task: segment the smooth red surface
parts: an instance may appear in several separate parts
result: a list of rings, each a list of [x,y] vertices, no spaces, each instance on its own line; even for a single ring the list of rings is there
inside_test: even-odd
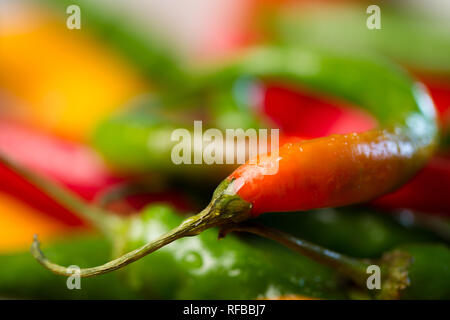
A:
[[[264,100],[263,109],[265,114],[282,130],[284,134],[292,136],[300,136],[308,139],[326,136],[332,134],[343,134],[355,132],[363,132],[371,129],[376,126],[376,121],[371,115],[343,102],[319,97],[311,93],[302,92],[297,89],[291,89],[280,84],[267,84],[264,95]]]
[[[6,119],[0,119],[0,151],[11,159],[53,181],[62,185],[87,200],[92,200],[98,191],[121,180],[112,175],[94,152],[87,147],[71,142],[65,141]],[[71,226],[79,226],[84,225],[82,220],[38,188],[30,183],[18,174],[0,163],[0,190],[16,197],[38,210],[56,218]]]
[[[410,209],[422,212],[427,212],[441,214],[450,215],[450,157],[435,156],[414,178],[398,190],[375,200],[373,204],[378,207],[384,209]]]
[[[88,200],[92,199],[98,191],[121,180],[110,172],[96,153],[91,149],[86,146],[60,139],[3,118],[0,122],[0,152],[28,168],[56,181]]]
[[[253,205],[252,212],[255,215],[266,212],[287,211],[300,211],[318,208],[341,206],[364,202],[384,194],[397,187],[412,176],[429,155],[430,150],[427,146],[420,150],[407,137],[403,138],[393,133],[383,130],[371,130],[363,133],[343,135],[334,135],[302,142],[288,143],[279,148],[279,152],[260,156],[256,164],[248,163],[242,165],[230,175],[229,179],[235,179],[232,185],[232,191]]]
[[[0,123],[0,152],[46,178],[54,181],[76,193],[87,201],[92,201],[101,193],[116,185],[125,181],[123,177],[118,177],[111,173],[94,151],[87,147],[76,143],[59,139],[23,125],[2,119]],[[34,208],[59,220],[70,226],[82,226],[86,224],[75,214],[69,211],[55,199],[52,198],[18,174],[0,163],[0,191],[4,192],[20,199]],[[191,209],[189,202],[184,196],[172,191],[163,191],[150,194],[129,197],[113,203],[110,209],[117,212],[126,213],[136,212],[148,203],[156,202],[167,203],[182,211],[186,211]]]

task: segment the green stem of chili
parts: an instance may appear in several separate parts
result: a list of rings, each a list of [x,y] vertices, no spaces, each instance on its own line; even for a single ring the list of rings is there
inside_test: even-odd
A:
[[[367,274],[366,271],[368,266],[371,264],[369,260],[353,258],[328,249],[301,239],[283,231],[265,226],[261,224],[245,223],[230,226],[226,228],[222,228],[219,237],[223,237],[228,233],[233,231],[246,232],[254,234],[273,240],[319,263],[330,267],[336,270],[345,276],[351,279],[361,287],[366,287]]]

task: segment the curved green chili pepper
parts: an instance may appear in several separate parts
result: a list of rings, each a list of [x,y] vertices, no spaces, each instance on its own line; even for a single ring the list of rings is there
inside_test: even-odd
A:
[[[406,252],[410,254],[412,258],[411,266],[409,268],[410,285],[401,293],[401,297],[405,299],[450,299],[450,250],[448,246],[436,244],[434,245],[413,244],[400,247],[398,250]]]
[[[200,176],[216,183],[234,169],[237,165],[218,164],[186,166],[174,164],[171,160],[172,149],[179,143],[171,138],[174,131],[181,128],[188,130],[192,138],[194,138],[194,121],[202,120],[201,129],[203,133],[210,128],[226,129],[233,128],[241,128],[246,129],[263,127],[263,118],[254,114],[248,105],[228,95],[228,90],[233,91],[226,83],[226,90],[209,91],[204,90],[197,93],[198,97],[192,99],[192,94],[177,98],[167,99],[163,97],[150,97],[142,99],[138,104],[124,111],[113,115],[101,123],[94,132],[92,141],[97,150],[101,152],[105,159],[119,170],[138,173],[156,171],[171,175],[193,178]],[[192,162],[197,153],[201,158],[204,149],[193,148]],[[214,107],[206,109],[199,106],[205,103]],[[248,86],[253,84],[249,81]]]
[[[379,299],[397,299],[401,298],[412,299],[450,299],[450,270],[449,266],[450,260],[450,248],[442,244],[424,244],[408,245],[396,248],[383,254],[380,259],[362,259],[350,257],[302,240],[282,231],[261,225],[243,224],[237,224],[222,230],[222,237],[232,231],[241,231],[248,232],[263,236],[276,241],[318,262],[332,267],[340,273],[350,279],[362,290],[371,297]],[[379,280],[375,287],[370,287],[372,275],[375,270],[375,275]]]
[[[214,92],[215,88],[219,88],[214,97],[216,105],[224,105],[223,101],[236,103],[236,99],[230,97],[233,85],[242,78],[272,80],[307,87],[311,90],[323,92],[345,99],[367,110],[375,116],[381,127],[386,133],[405,137],[414,147],[423,151],[415,153],[416,160],[409,162],[415,167],[419,167],[432,151],[430,147],[435,144],[437,129],[432,101],[422,88],[397,67],[383,60],[355,55],[351,56],[343,56],[336,53],[307,48],[267,48],[254,49],[231,66],[212,71],[197,77],[196,86],[207,92]],[[133,162],[133,169],[139,170],[152,169],[165,170],[170,174],[173,170],[170,151],[176,143],[170,140],[169,133],[160,134],[161,129],[153,125],[154,120],[150,114],[147,125],[142,118],[116,116],[99,127],[94,137],[95,145],[108,160],[120,166],[125,161]],[[219,114],[208,126],[216,125],[220,128],[231,121],[221,120]],[[231,107],[231,118],[238,114],[237,107]],[[159,151],[158,160],[153,162],[152,156]],[[122,160],[125,149],[127,153],[127,160]],[[225,115],[227,119],[227,109],[223,107]],[[153,145],[153,141],[158,141],[158,146]],[[246,125],[256,125],[246,121]],[[419,146],[429,146],[424,148]]]
[[[404,226],[394,219],[393,214],[386,214],[367,208],[344,207],[340,208],[320,209],[303,214],[283,213],[271,213],[261,216],[256,220],[264,224],[284,231],[301,238],[338,252],[351,256],[365,258],[375,258],[396,247],[410,243],[426,243],[430,242],[437,243],[442,242],[441,238],[431,232],[416,226]]]
[[[267,14],[262,18],[263,30],[273,42],[280,44],[303,44],[336,49],[346,52],[360,51],[365,52],[379,52],[414,69],[424,72],[441,73],[450,73],[450,30],[444,21],[439,22],[423,15],[416,15],[390,7],[381,6],[381,30],[371,30],[366,27],[366,20],[370,15],[366,13],[367,7],[356,5],[339,5],[338,9],[334,6],[321,6],[315,10],[296,9],[291,6],[286,10],[281,9],[279,12]]]

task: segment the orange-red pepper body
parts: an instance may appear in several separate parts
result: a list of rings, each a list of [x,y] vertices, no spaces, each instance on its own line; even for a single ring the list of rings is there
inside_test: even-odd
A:
[[[426,148],[418,152],[415,142],[409,139],[385,130],[373,130],[358,134],[335,135],[296,143],[286,143],[275,153],[259,157],[256,164],[247,163],[241,166],[228,177],[235,180],[233,184],[234,190],[243,199],[253,204],[252,213],[257,215],[263,212],[308,210],[316,208],[341,206],[366,201],[392,190],[411,177],[422,164],[431,150]],[[270,174],[272,169],[278,167],[276,174]]]

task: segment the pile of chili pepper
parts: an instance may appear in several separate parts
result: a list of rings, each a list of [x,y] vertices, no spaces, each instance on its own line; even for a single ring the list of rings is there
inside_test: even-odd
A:
[[[271,20],[259,31],[265,42],[249,45],[223,63],[184,69],[174,56],[111,12],[102,12],[86,1],[84,8],[90,22],[86,29],[98,38],[102,46],[115,49],[129,70],[130,79],[120,79],[128,89],[107,103],[102,112],[83,127],[84,131],[51,126],[45,116],[32,127],[27,119],[10,113],[0,121],[0,169],[1,179],[0,212],[7,220],[13,206],[32,222],[23,229],[17,218],[1,229],[0,248],[12,246],[1,255],[0,297],[49,298],[174,299],[260,299],[289,297],[299,299],[450,299],[450,239],[449,202],[450,178],[448,150],[450,87],[437,78],[450,78],[446,64],[438,59],[429,64],[424,52],[393,50],[391,41],[379,41],[354,50],[314,43],[314,36],[301,40],[291,36],[290,27],[320,32],[318,19],[302,19],[302,26],[295,26],[282,7],[275,8],[278,15],[260,18]],[[192,130],[193,120],[202,120],[206,128],[281,129],[280,144],[275,148],[242,165],[174,165],[170,159],[175,143],[170,136],[177,127]],[[367,287],[368,267],[378,265],[381,271],[381,287],[374,290]],[[67,290],[66,281],[73,273],[72,265],[79,266],[83,290]],[[42,252],[37,238],[32,242],[31,253],[15,249],[31,242],[32,232],[45,240]],[[43,107],[38,95],[23,94],[32,106]],[[46,0],[47,5],[57,12],[66,1]],[[417,33],[426,48],[436,40]],[[397,33],[405,32],[403,15],[398,21]],[[42,216],[40,230],[33,231],[34,221]],[[148,87],[153,88],[151,93],[130,97]],[[17,237],[8,245],[7,229]],[[374,47],[385,56],[367,52]],[[89,45],[80,40],[79,47]],[[114,23],[114,31],[106,31]]]

